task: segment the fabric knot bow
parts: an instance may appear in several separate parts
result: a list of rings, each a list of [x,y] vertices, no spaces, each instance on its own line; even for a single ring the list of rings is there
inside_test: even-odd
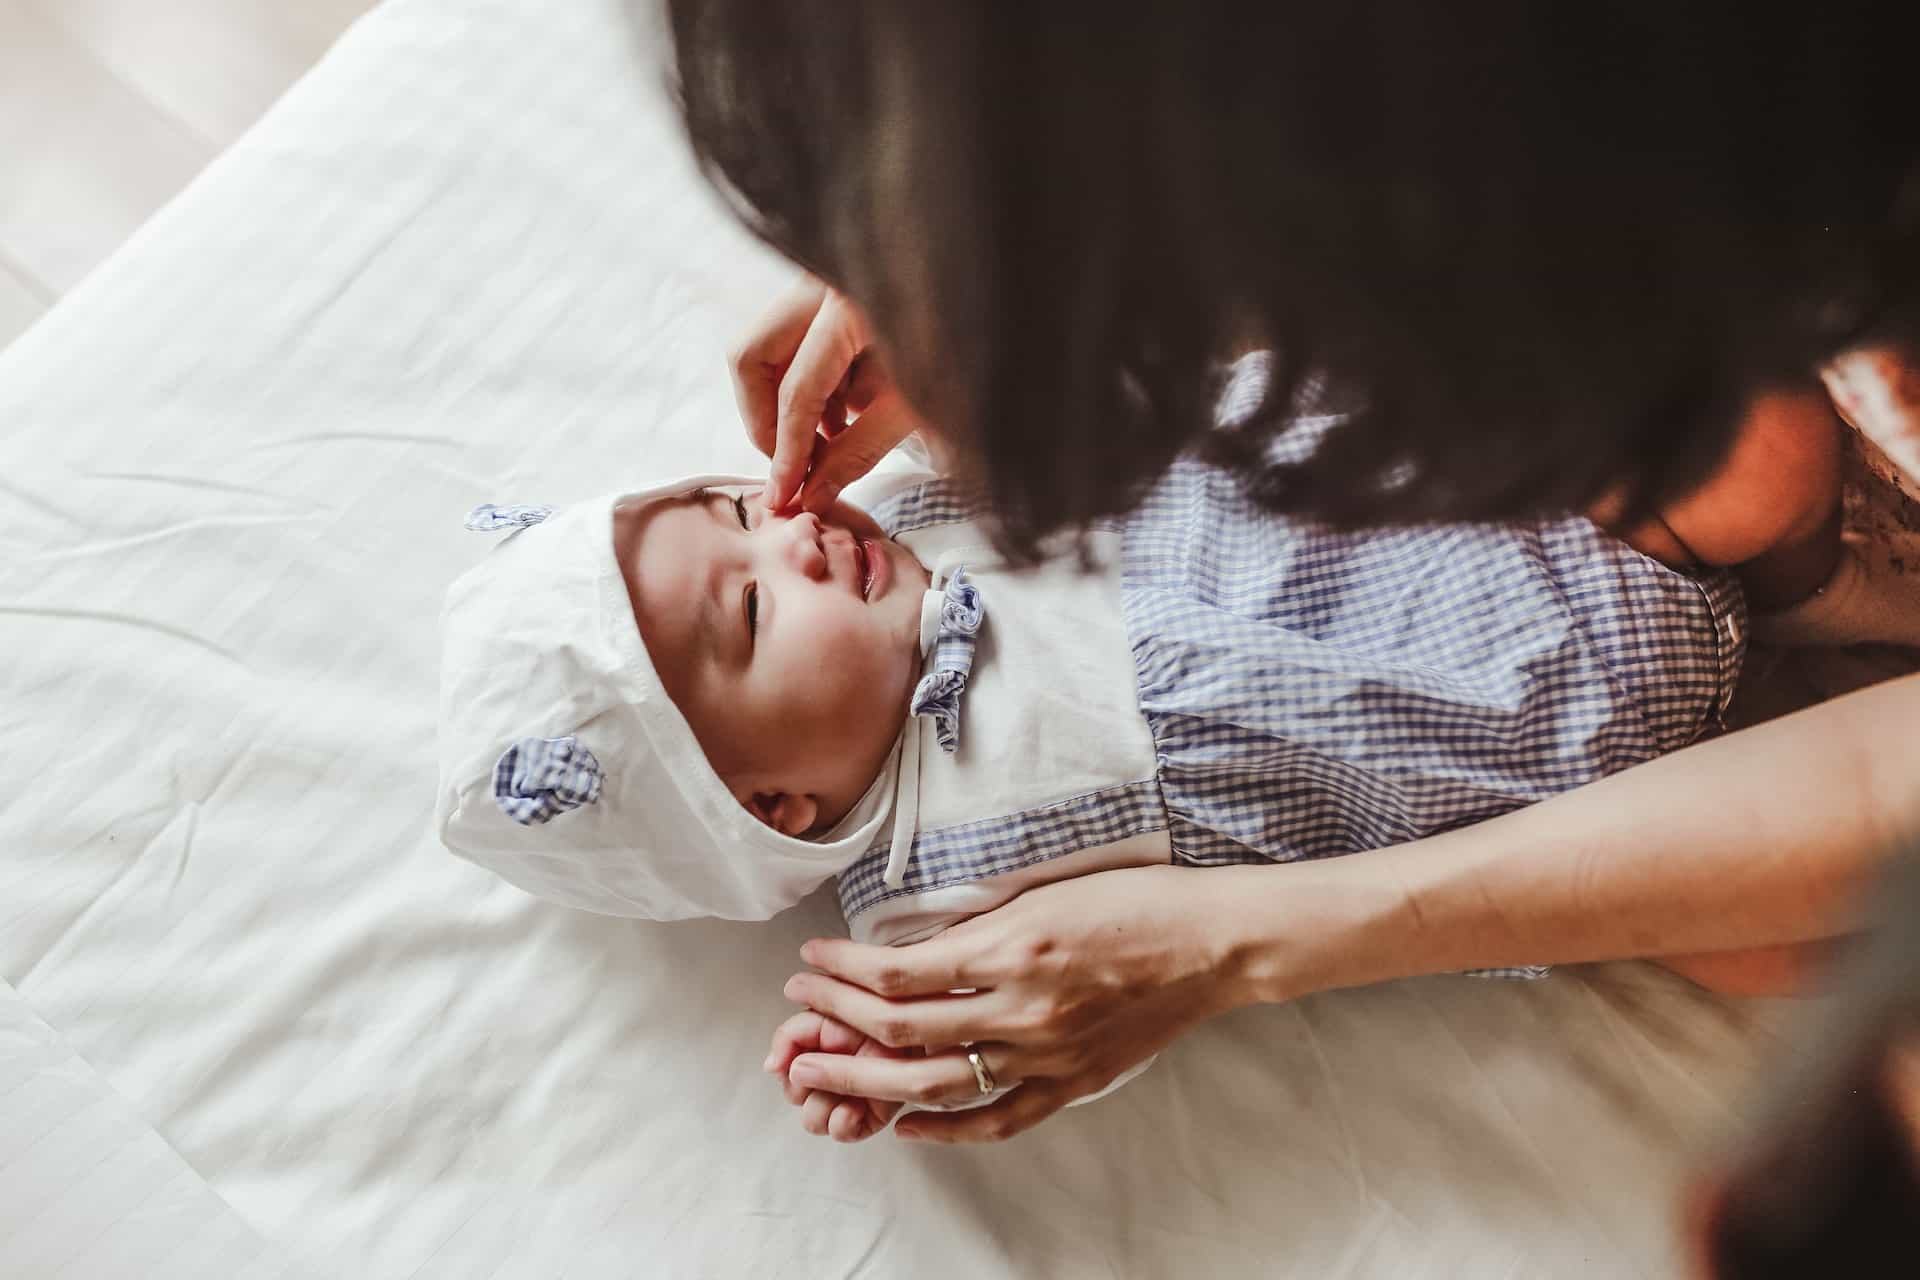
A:
[[[478,532],[493,532],[498,530],[527,528],[542,522],[554,513],[555,507],[542,504],[499,505],[488,503],[474,508],[465,519],[465,528]]]
[[[557,738],[524,737],[511,744],[495,763],[492,781],[495,800],[507,817],[524,826],[542,825],[562,813],[598,801],[603,770],[595,755],[574,736]]]
[[[937,633],[933,648],[933,668],[918,684],[909,705],[912,715],[931,717],[941,749],[950,754],[958,750],[959,738],[959,703],[971,672],[977,644],[977,635],[985,614],[978,592],[961,569],[956,569],[944,588]]]

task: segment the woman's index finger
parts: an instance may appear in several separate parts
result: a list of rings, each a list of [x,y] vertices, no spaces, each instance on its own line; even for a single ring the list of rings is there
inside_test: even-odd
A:
[[[813,939],[800,949],[803,962],[825,973],[889,999],[948,994],[978,986],[966,978],[964,961],[958,948],[944,935],[925,941],[897,947],[885,947],[839,939]]]
[[[731,361],[736,402],[751,439],[757,447],[771,456],[776,440],[779,384],[797,353],[824,298],[825,287],[808,278],[784,295],[761,317],[743,345],[735,351]]]

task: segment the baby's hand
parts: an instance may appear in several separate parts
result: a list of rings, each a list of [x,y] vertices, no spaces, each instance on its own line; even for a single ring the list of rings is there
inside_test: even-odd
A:
[[[810,1010],[793,1015],[776,1030],[764,1069],[780,1076],[789,1102],[802,1108],[802,1126],[811,1134],[834,1137],[839,1142],[858,1142],[883,1131],[900,1109],[901,1103],[837,1095],[795,1085],[786,1074],[797,1056],[807,1053],[894,1057],[905,1056],[837,1021]]]

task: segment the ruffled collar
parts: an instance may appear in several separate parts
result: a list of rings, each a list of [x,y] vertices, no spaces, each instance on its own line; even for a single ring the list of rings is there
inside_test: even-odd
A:
[[[930,668],[916,687],[909,704],[909,719],[896,750],[893,835],[884,879],[889,887],[898,888],[903,882],[917,832],[922,718],[930,722],[941,751],[952,755],[959,749],[961,702],[971,676],[985,610],[980,594],[967,575],[960,551],[942,558],[932,571],[931,586],[923,598],[920,633],[921,653],[931,656]]]

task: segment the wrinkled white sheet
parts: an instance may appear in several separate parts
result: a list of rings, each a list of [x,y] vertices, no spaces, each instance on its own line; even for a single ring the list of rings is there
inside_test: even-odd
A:
[[[6,983],[0,983],[0,1272],[9,1276],[137,1276],[199,1280],[211,1276],[266,1280],[300,1274],[283,1254],[254,1231]]]
[[[1437,979],[1315,998],[1225,1019],[1178,1045],[1140,1082],[1005,1148],[840,1147],[804,1136],[759,1065],[799,940],[839,925],[823,898],[767,926],[647,926],[544,907],[439,851],[430,839],[437,608],[444,585],[484,549],[460,517],[478,501],[559,501],[697,466],[747,466],[720,352],[783,272],[728,224],[696,181],[612,0],[395,0],[365,22],[253,133],[0,361],[0,972],[17,1025],[44,1026],[263,1240],[319,1273],[356,1276],[899,1275],[1663,1276],[1676,1271],[1675,1197],[1692,1162],[1725,1130],[1777,1010],[1723,1004],[1641,966],[1572,972],[1532,986]],[[48,1213],[100,1218],[78,1184],[32,1213],[0,1218],[0,1273],[60,1274],[18,1251]],[[0,1169],[47,1170],[72,1151],[0,1128]]]

